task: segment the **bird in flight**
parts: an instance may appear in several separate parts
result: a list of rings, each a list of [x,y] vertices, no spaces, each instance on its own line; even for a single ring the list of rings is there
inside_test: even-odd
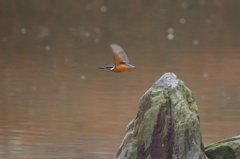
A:
[[[103,69],[114,72],[121,72],[126,71],[130,72],[132,70],[130,69],[135,69],[136,67],[130,64],[129,65],[129,61],[128,58],[126,54],[122,48],[122,47],[116,44],[111,44],[110,46],[112,49],[114,54],[113,59],[114,57],[115,66],[107,65],[109,66],[99,67],[97,68],[102,69]]]

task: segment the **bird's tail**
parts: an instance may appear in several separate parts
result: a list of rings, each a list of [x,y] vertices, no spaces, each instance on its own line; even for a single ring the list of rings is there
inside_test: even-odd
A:
[[[132,68],[137,68],[137,67],[130,64],[125,64],[128,66]]]

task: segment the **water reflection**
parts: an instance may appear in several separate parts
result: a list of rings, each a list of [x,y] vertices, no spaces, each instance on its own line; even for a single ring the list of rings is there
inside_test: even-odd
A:
[[[239,24],[236,15],[224,10],[238,11],[233,8],[235,1],[218,3],[202,1],[176,3],[171,1],[167,2],[136,1],[106,3],[102,1],[68,1],[33,1],[28,3],[20,2],[5,2],[1,5],[0,60],[0,158],[93,158],[113,158],[123,138],[126,125],[135,117],[139,99],[154,82],[166,72],[174,72],[193,92],[200,110],[201,126],[204,142],[208,143],[234,136],[239,135],[239,118],[240,69],[239,38],[238,34]],[[132,64],[138,67],[135,71],[118,74],[99,70],[95,67],[107,64],[113,64],[112,54],[109,44],[118,43],[124,48]],[[216,10],[215,14],[211,10]]]

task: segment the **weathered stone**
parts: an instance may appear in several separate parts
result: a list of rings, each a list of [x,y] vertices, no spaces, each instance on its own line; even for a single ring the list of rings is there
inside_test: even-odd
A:
[[[211,144],[205,146],[206,155],[207,155],[209,159],[240,159],[240,135],[238,136],[227,139]]]
[[[198,112],[198,108],[192,94],[191,90],[185,86],[183,82],[177,78],[175,74],[171,73],[166,73],[140,98],[139,109],[136,118],[129,123],[126,130],[126,134],[120,147],[116,157],[118,159],[207,159],[204,153],[204,149],[201,136]]]

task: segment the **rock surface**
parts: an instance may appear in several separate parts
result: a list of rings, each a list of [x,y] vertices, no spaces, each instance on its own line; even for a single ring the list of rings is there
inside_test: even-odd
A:
[[[206,155],[207,155],[209,159],[240,159],[240,135],[238,136],[227,139],[211,144],[205,146]]]
[[[140,99],[139,108],[136,118],[134,119],[128,124],[125,136],[116,157],[118,159],[207,159],[202,142],[198,112],[198,108],[192,94],[191,90],[185,86],[183,82],[173,73],[166,73],[157,81],[154,84]]]

